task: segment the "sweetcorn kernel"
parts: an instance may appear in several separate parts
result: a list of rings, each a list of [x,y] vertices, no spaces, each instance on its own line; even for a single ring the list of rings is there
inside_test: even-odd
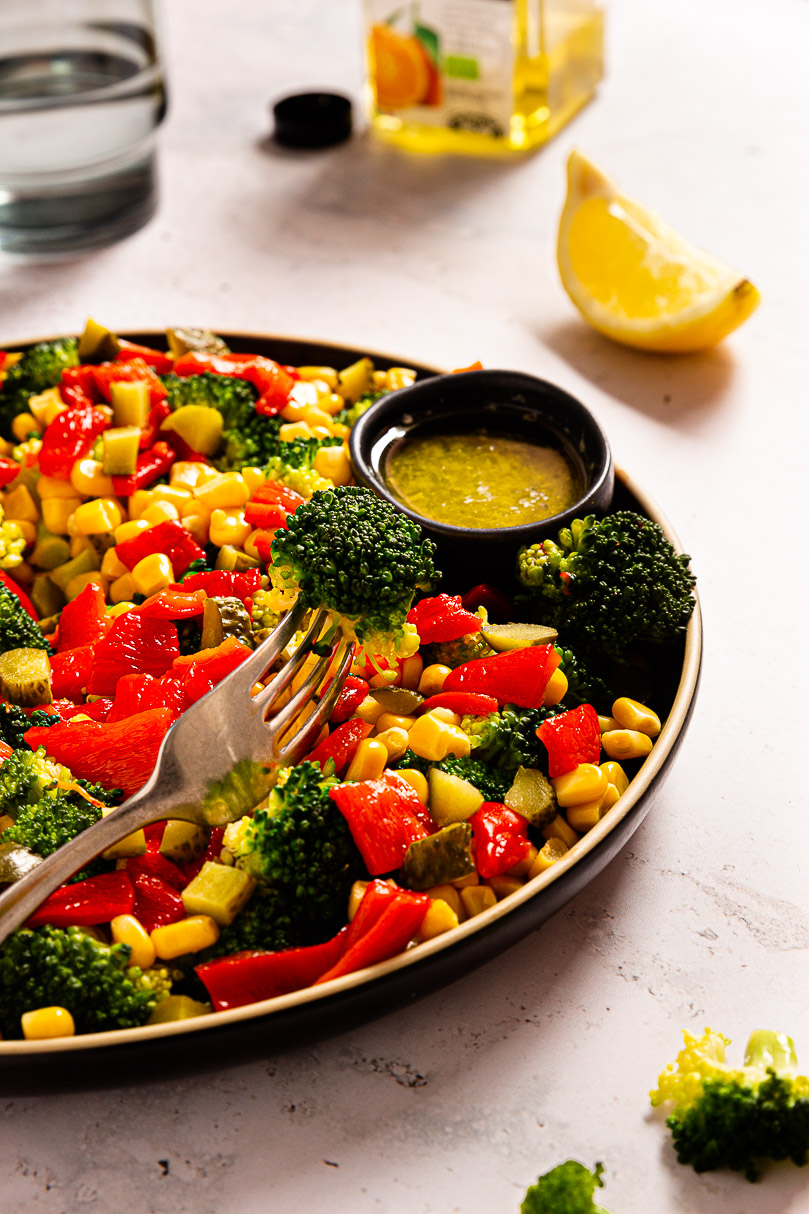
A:
[[[188,953],[194,953],[212,945],[218,940],[220,930],[218,925],[211,917],[204,915],[197,915],[154,929],[151,934],[157,957],[163,960],[170,960]]]
[[[65,498],[76,499],[76,492],[70,480],[41,475],[37,482],[37,492],[41,500],[48,498]]]
[[[111,532],[123,522],[123,513],[119,504],[114,498],[98,498],[81,504],[76,509],[73,516],[73,525],[79,535],[90,535]]]
[[[621,795],[625,791],[629,783],[629,779],[620,764],[614,760],[608,760],[600,765],[601,769],[605,774],[609,785],[614,786]]]
[[[173,503],[165,501],[153,501],[145,509],[140,512],[139,518],[151,526],[155,526],[167,521],[178,521],[180,516],[177,506]]]
[[[660,717],[651,709],[639,702],[628,697],[621,697],[614,702],[612,709],[613,716],[621,728],[641,732],[653,738],[659,734],[661,729]]]
[[[210,510],[218,508],[225,509],[243,507],[249,499],[250,493],[244,478],[237,472],[229,472],[217,476],[213,479],[195,489],[195,496],[198,502]]]
[[[568,690],[568,680],[561,668],[556,668],[547,683],[543,697],[543,706],[548,707],[553,706],[561,702]]]
[[[88,497],[113,497],[115,492],[112,478],[104,474],[102,462],[88,457],[75,462],[71,470],[70,482],[76,493]]]
[[[400,665],[401,687],[411,690],[417,690],[424,670],[424,665],[422,657],[419,654],[415,654],[402,661]]]
[[[559,806],[567,807],[598,799],[603,795],[608,783],[606,775],[597,765],[589,763],[581,763],[571,771],[552,779],[552,782]]]
[[[528,873],[528,878],[532,879],[549,868],[566,854],[569,849],[568,844],[557,836],[551,836],[538,852]]]
[[[604,750],[611,759],[624,760],[643,758],[651,752],[653,745],[652,739],[648,734],[628,729],[617,729],[608,731],[602,735],[602,745]]]
[[[121,577],[125,576],[129,571],[117,555],[114,546],[105,552],[101,562],[100,572],[104,578],[114,581]]]
[[[347,450],[344,445],[339,446],[321,447],[314,458],[314,470],[322,476],[327,477],[336,485],[348,485],[352,480],[352,472]]]
[[[552,821],[544,826],[541,830],[541,832],[546,841],[552,839],[558,839],[565,843],[568,848],[572,847],[578,839],[578,835],[561,816],[557,814]]]
[[[113,918],[110,922],[111,935],[114,942],[128,944],[131,950],[130,963],[144,970],[153,965],[156,959],[156,952],[154,944],[149,934],[138,919],[132,914],[123,914]]]
[[[443,688],[444,683],[451,671],[451,667],[441,664],[432,664],[424,668],[417,687],[418,691],[426,697],[439,693]]]
[[[149,523],[145,520],[138,518],[133,518],[120,524],[115,528],[113,533],[116,544],[122,543],[127,540],[135,538],[139,534],[149,528]]]
[[[69,1010],[58,1006],[50,1006],[27,1011],[21,1016],[21,1025],[23,1036],[26,1040],[41,1040],[75,1035],[75,1023],[72,1015]]]
[[[393,726],[377,734],[375,739],[384,745],[388,754],[388,761],[393,762],[400,758],[408,748],[408,734],[404,728]]]
[[[152,553],[138,562],[131,571],[132,579],[134,583],[135,591],[148,597],[172,584],[175,580],[172,565],[168,556],[162,553]]]
[[[42,500],[42,518],[47,530],[56,535],[65,535],[69,533],[68,521],[76,509],[82,504],[80,499],[75,497],[50,497]]]
[[[422,804],[426,806],[428,802],[429,788],[427,779],[423,773],[413,768],[399,768],[396,774],[403,779],[413,788]]]
[[[123,605],[127,611],[132,607],[131,601],[137,590],[132,574],[128,572],[114,581],[109,588],[108,597],[113,605]]]
[[[434,938],[458,926],[459,922],[458,916],[449,904],[439,897],[433,901],[424,918],[418,932],[418,940],[425,941]]]
[[[18,485],[7,492],[3,503],[6,519],[17,521],[29,521],[35,523],[39,520],[39,509],[27,485]]]
[[[238,547],[242,546],[254,528],[246,522],[244,510],[234,510],[215,509],[211,512],[209,527],[209,541],[218,547],[228,544]]]

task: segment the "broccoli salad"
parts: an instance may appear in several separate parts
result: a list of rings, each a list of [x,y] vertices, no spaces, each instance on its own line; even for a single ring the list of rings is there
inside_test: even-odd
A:
[[[39,1040],[203,1016],[329,982],[416,947],[487,911],[559,862],[616,805],[661,730],[653,686],[643,682],[650,652],[681,640],[694,606],[694,576],[655,523],[629,509],[583,520],[520,553],[513,600],[477,569],[477,585],[443,587],[433,544],[407,516],[353,481],[347,446],[351,425],[375,400],[414,381],[409,368],[378,369],[367,356],[347,367],[287,366],[263,355],[233,353],[221,338],[202,329],[169,330],[164,348],[139,345],[89,320],[83,334],[0,355],[0,891],[138,790],[150,776],[163,736],[180,715],[244,661],[294,603],[325,610],[353,646],[353,663],[329,719],[306,759],[255,785],[252,812],[221,828],[167,821],[128,836],[58,888],[0,948],[0,1036]]]

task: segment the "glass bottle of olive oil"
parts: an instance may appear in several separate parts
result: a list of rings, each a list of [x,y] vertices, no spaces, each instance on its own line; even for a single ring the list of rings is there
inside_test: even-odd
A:
[[[370,114],[374,129],[384,136],[414,150],[479,154],[529,150],[546,142],[592,97],[603,70],[603,12],[600,0],[401,0],[365,0]]]

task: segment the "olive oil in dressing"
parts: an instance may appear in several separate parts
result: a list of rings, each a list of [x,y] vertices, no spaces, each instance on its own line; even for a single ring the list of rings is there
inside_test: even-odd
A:
[[[370,118],[376,131],[390,140],[417,151],[481,154],[529,150],[546,142],[592,97],[603,72],[603,9],[598,0],[422,0],[400,3],[395,0],[365,0]]]
[[[581,490],[576,472],[560,448],[540,445],[516,437],[479,432],[469,433],[431,434],[407,439],[391,451],[385,471],[387,486],[406,507],[436,522],[468,528],[504,528],[537,521],[565,510],[579,498]]]

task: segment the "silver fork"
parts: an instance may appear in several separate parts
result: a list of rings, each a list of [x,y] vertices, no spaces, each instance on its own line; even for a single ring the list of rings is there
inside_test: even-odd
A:
[[[269,765],[297,763],[307,752],[331,712],[350,666],[353,647],[338,634],[325,610],[316,611],[300,644],[256,696],[250,696],[251,689],[269,672],[306,619],[306,607],[296,603],[250,657],[181,716],[166,733],[151,777],[139,791],[95,824],[68,842],[0,895],[0,943],[24,923],[45,898],[82,867],[134,831],[164,819],[180,819],[208,827],[227,824],[250,811],[261,798],[256,796],[249,804],[238,802],[239,781],[234,782],[228,802],[216,790],[242,760],[253,761],[252,773],[262,771],[268,792],[273,782]],[[328,646],[301,685],[279,710],[268,717],[276,701],[292,682],[315,644]],[[312,697],[332,662],[336,668],[333,679],[310,716],[293,731],[296,718]]]

